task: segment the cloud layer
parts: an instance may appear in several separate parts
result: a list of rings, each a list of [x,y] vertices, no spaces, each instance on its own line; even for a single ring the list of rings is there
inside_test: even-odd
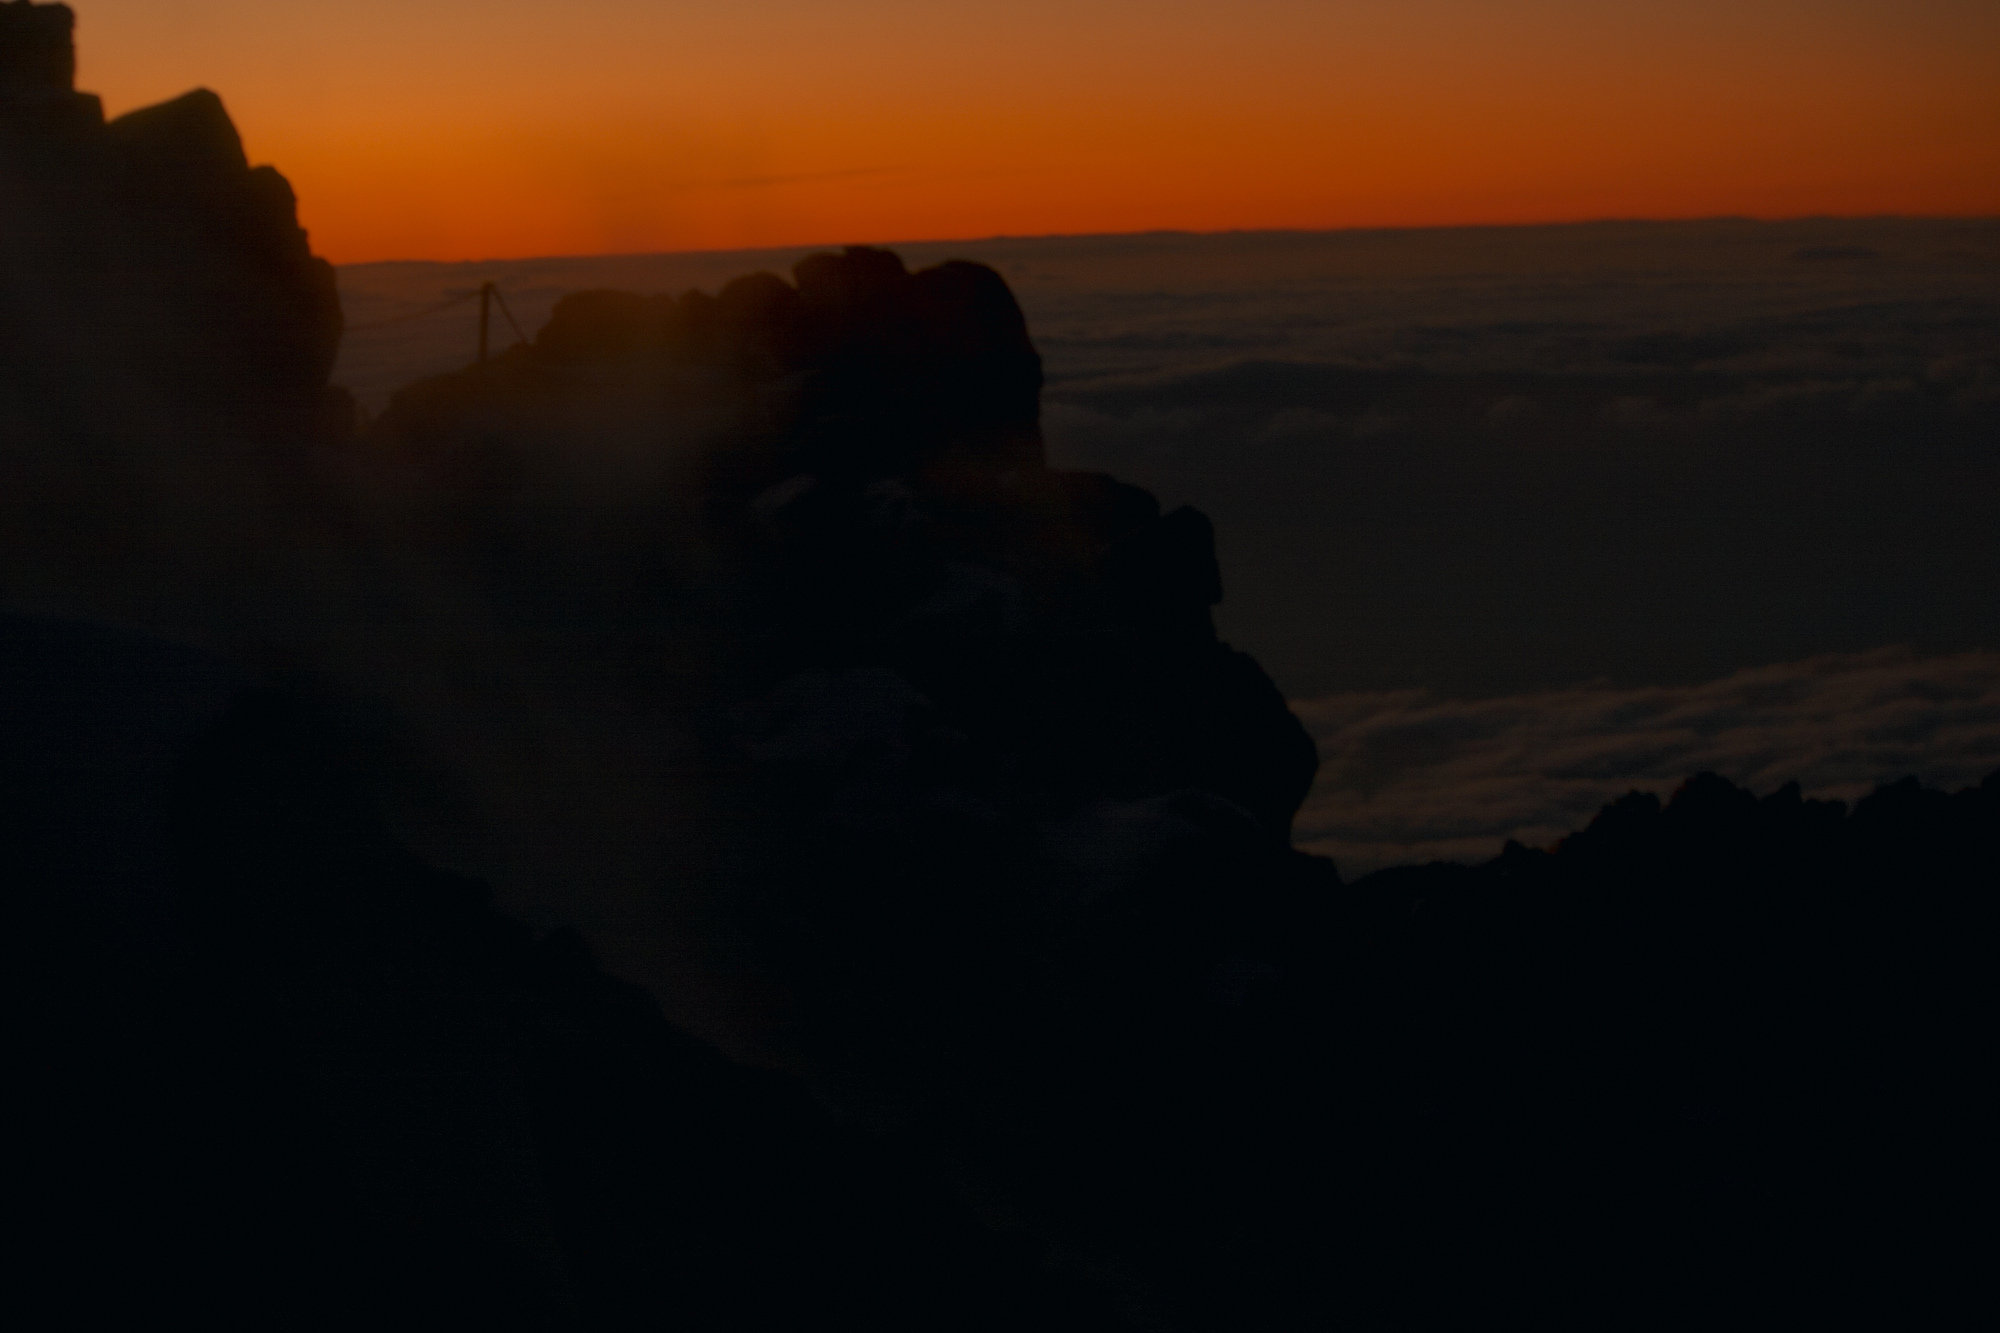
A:
[[[1635,789],[1667,794],[1695,772],[1714,771],[1762,795],[1797,780],[1807,796],[1854,801],[1880,783],[1915,774],[1929,784],[1956,789],[2000,767],[2000,653],[1976,652],[1932,658],[1886,649],[1755,668],[1697,686],[1619,689],[1601,685],[1475,701],[1441,699],[1422,691],[1337,695],[1293,705],[1320,745],[1323,767],[1297,823],[1297,844],[1335,859],[1348,878],[1388,865],[1490,858],[1510,839],[1542,847],[1583,826],[1600,807]]]
[[[1821,219],[1373,232],[1008,238],[899,246],[913,267],[960,255],[995,265],[1015,288],[1045,362],[1044,429],[1056,465],[1109,472],[1213,518],[1226,585],[1218,623],[1295,698],[1422,687],[1455,697],[1511,696],[1603,677],[1622,685],[1693,684],[1758,664],[1903,644],[1930,656],[2000,646],[2000,562],[1988,500],[2000,482],[2000,223]],[[494,278],[531,332],[560,293],[590,286],[673,292],[792,262],[795,251],[534,260],[486,265],[367,265],[341,271],[343,297],[356,324],[411,313]],[[397,384],[470,359],[478,315],[469,303],[438,315],[351,333],[336,377],[376,407]]]

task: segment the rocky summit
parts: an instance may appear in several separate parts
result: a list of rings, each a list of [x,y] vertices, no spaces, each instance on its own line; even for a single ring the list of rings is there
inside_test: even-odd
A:
[[[0,6],[0,327],[13,410],[26,399],[69,424],[101,431],[131,428],[144,410],[181,410],[269,434],[297,433],[318,414],[342,327],[331,266],[311,254],[288,183],[271,167],[251,167],[219,98],[206,89],[105,122],[98,98],[75,92],[70,9],[18,0]]]

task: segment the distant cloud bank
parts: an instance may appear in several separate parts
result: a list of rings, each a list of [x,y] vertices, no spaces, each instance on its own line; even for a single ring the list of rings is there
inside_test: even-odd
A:
[[[1597,685],[1476,701],[1442,699],[1423,691],[1342,694],[1292,704],[1320,745],[1323,768],[1296,824],[1298,845],[1334,858],[1348,878],[1386,865],[1487,859],[1511,839],[1544,846],[1584,825],[1601,806],[1636,788],[1666,795],[1695,772],[1714,771],[1762,795],[1797,780],[1807,796],[1852,801],[1881,783],[1908,775],[1955,790],[2000,767],[2000,653],[1979,651],[1931,658],[1885,649],[1755,668],[1696,686],[1621,689]]]
[[[1218,627],[1297,700],[1425,687],[1441,698],[1521,696],[1601,677],[1621,687],[1699,684],[1748,667],[1903,644],[1926,659],[2000,647],[2000,545],[1992,537],[2000,482],[2000,219],[1817,219],[1373,231],[990,238],[896,246],[914,268],[962,257],[994,265],[1015,290],[1045,364],[1043,431],[1056,466],[1109,473],[1211,517],[1225,577]],[[565,292],[601,287],[647,292],[711,291],[748,270],[789,271],[798,250],[345,267],[339,280],[353,332],[336,375],[370,412],[415,377],[464,365],[477,345],[477,303],[410,318],[490,278],[531,333]]]

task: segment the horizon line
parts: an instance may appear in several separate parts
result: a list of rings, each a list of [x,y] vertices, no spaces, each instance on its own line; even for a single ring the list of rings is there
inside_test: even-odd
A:
[[[1688,217],[1605,217],[1527,222],[1501,222],[1328,227],[1157,228],[1129,231],[1021,233],[995,233],[979,236],[824,241],[774,245],[653,250],[550,253],[458,259],[400,258],[331,262],[337,268],[424,264],[437,265],[509,264],[572,259],[638,259],[688,256],[779,253],[801,250],[836,250],[851,246],[882,248],[1017,241],[1164,238],[1354,235],[1437,232],[1481,232],[1621,226],[1685,226],[1732,223],[1766,226],[1815,222],[1941,222],[2000,223],[2000,213],[1938,214],[1890,213],[1843,214],[1815,213],[1766,217],[1741,214],[1717,214]]]

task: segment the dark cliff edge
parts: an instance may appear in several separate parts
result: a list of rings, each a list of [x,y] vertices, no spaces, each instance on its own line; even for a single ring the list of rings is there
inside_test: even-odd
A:
[[[0,172],[5,172],[7,225],[0,239],[0,333],[11,398],[30,398],[86,431],[132,427],[133,394],[142,387],[175,410],[273,435],[300,432],[313,424],[338,345],[341,320],[332,267],[310,253],[289,185],[272,167],[251,167],[219,97],[205,89],[105,122],[98,99],[74,91],[69,8],[12,1],[0,17]],[[101,377],[116,365],[116,394]]]
[[[1971,1273],[1976,1088],[2000,851],[2000,774],[1955,795],[1899,783],[1848,809],[1696,776],[1666,805],[1635,794],[1553,849],[1342,879],[1288,838],[1317,763],[1311,741],[1256,663],[1217,639],[1210,612],[1225,591],[1207,519],[1107,476],[1048,468],[1037,429],[1041,362],[1003,279],[969,262],[909,272],[893,253],[859,246],[678,298],[600,291],[569,296],[530,344],[407,389],[365,427],[326,386],[339,310],[276,173],[248,167],[220,103],[203,92],[110,123],[74,91],[66,8],[0,3],[0,534],[0,844],[20,1019],[14,1207],[27,1224],[20,1264],[81,1326],[179,1314],[221,1327],[1248,1329],[1765,1324],[1836,1314],[1912,1321]]]
[[[37,557],[12,561],[0,580],[0,594],[15,605],[90,609],[178,633],[212,635],[253,594],[277,518],[259,508],[264,490],[294,488],[304,442],[340,431],[352,406],[326,383],[343,327],[332,266],[312,254],[288,182],[269,166],[251,166],[219,97],[204,89],[106,122],[97,97],[76,92],[68,6],[0,3],[0,436],[0,541]]]

